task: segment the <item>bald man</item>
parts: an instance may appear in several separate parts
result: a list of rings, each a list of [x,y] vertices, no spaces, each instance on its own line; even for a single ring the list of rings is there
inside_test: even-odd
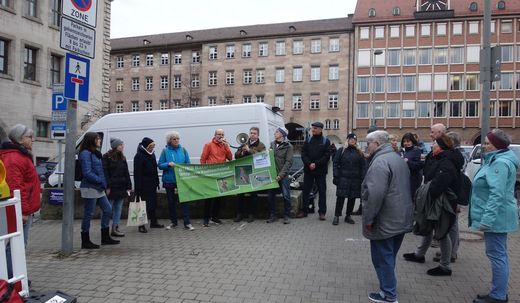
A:
[[[441,135],[446,133],[446,127],[444,124],[440,123],[439,123],[431,126],[430,136],[432,140],[433,141],[434,141],[441,136]]]

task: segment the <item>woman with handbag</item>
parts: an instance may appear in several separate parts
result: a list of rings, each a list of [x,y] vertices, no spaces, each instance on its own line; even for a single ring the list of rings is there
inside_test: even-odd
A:
[[[110,217],[112,213],[112,209],[105,193],[107,186],[106,180],[104,174],[102,162],[102,156],[99,150],[102,140],[100,136],[94,132],[87,132],[84,137],[80,147],[79,158],[79,162],[81,167],[82,177],[80,186],[81,196],[84,201],[84,213],[81,226],[82,249],[98,249],[99,245],[92,243],[89,236],[90,222],[94,213],[97,202],[102,209],[101,218],[101,245],[119,244],[120,241],[112,239],[109,234],[109,225]]]

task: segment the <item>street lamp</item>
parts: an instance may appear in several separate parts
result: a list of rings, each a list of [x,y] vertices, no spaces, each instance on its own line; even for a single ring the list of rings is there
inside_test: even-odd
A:
[[[369,86],[370,88],[370,115],[368,133],[377,130],[377,124],[376,126],[377,121],[374,118],[374,91],[375,85],[374,68],[376,56],[383,54],[383,50],[377,49],[378,50],[373,50],[373,54],[371,62],[370,75],[371,85]]]

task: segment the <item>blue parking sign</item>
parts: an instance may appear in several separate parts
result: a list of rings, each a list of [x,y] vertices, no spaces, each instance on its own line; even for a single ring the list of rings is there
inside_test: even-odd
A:
[[[64,98],[80,101],[88,102],[89,96],[89,76],[90,60],[86,58],[69,53],[67,53],[66,56],[65,76],[64,83]]]

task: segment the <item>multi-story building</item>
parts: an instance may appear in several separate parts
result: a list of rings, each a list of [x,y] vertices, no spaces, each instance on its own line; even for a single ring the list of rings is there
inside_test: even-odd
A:
[[[50,137],[52,84],[57,83],[62,83],[64,78],[65,52],[60,46],[61,0],[0,0],[0,140],[5,140],[9,128],[14,125],[20,123],[35,129],[35,142],[33,146],[33,152],[37,160],[44,160],[57,155],[57,143]],[[96,59],[91,61],[90,98],[88,105],[81,102],[78,112],[78,127],[82,126],[92,118],[103,113],[103,105],[109,103],[109,88],[110,16],[110,0],[98,1],[98,22],[96,30]]]
[[[354,128],[363,134],[375,122],[377,127],[401,135],[407,132],[418,133],[421,138],[428,138],[429,128],[433,123],[444,123],[451,130],[459,132],[467,144],[480,140],[481,94],[479,55],[482,46],[483,28],[483,1],[459,0],[400,0],[390,1],[368,0],[358,2],[353,19],[355,44],[354,76],[356,80],[354,99]],[[501,80],[492,84],[490,111],[490,128],[503,127],[517,143],[520,139],[520,132],[517,128],[520,118],[520,1],[506,1],[492,0],[491,44],[502,46]]]
[[[352,31],[350,17],[346,18],[275,24],[234,27],[116,39],[112,39],[111,66],[111,112],[154,110],[185,107],[210,106],[239,103],[265,102],[282,109],[292,139],[302,139],[302,129],[309,126],[312,121],[321,120],[325,125],[325,131],[335,142],[342,141],[349,127],[350,110],[348,106],[352,90],[351,61],[352,55],[351,37]]]

